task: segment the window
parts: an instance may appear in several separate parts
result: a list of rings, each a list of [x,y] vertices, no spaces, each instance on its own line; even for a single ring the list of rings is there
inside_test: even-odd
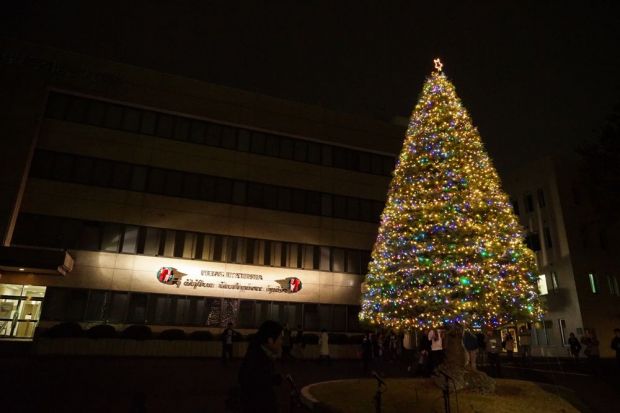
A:
[[[518,200],[516,199],[512,199],[511,202],[513,209],[514,212],[517,216],[520,215],[519,206]]]
[[[173,257],[175,251],[176,231],[172,230],[163,230],[163,236],[164,234],[163,243],[163,249],[161,249],[161,255],[168,257]]]
[[[548,290],[546,276],[545,274],[541,274],[538,278],[538,286],[539,294],[542,295],[546,295],[548,294]]]
[[[146,189],[147,172],[147,168],[143,166],[134,165],[132,166],[131,183],[129,189],[133,191],[144,192]]]
[[[88,104],[88,100],[76,97],[73,97],[70,101],[68,109],[66,113],[66,118],[68,121],[80,123],[84,121]]]
[[[346,331],[347,317],[347,307],[344,305],[334,305],[333,307],[332,320],[332,324],[331,329],[335,331]]]
[[[131,178],[132,166],[128,164],[116,162],[112,164],[113,168],[111,184],[112,188],[125,189],[129,189],[132,183]]]
[[[119,224],[114,224],[108,223],[104,224],[101,248],[102,251],[113,252],[118,252],[121,236],[121,228]]]
[[[127,225],[125,227],[122,248],[121,252],[126,253],[135,254],[136,252],[138,236],[138,227],[136,226]]]
[[[178,118],[177,116],[176,120],[174,132],[173,136],[175,140],[183,141],[187,141],[189,132],[190,120],[183,118]]]
[[[156,127],[157,115],[155,112],[147,111],[143,111],[140,132],[147,135],[154,135]]]
[[[532,251],[536,252],[541,250],[540,238],[538,233],[528,233],[526,237],[526,243],[527,247],[531,249]]]
[[[155,228],[146,228],[145,242],[144,249],[144,254],[147,255],[155,256],[160,254],[161,234],[162,230]]]
[[[148,294],[136,293],[131,293],[127,318],[128,323],[142,323],[146,322],[146,314],[148,298]]]
[[[320,322],[318,304],[304,304],[303,307],[304,315],[303,320],[304,318],[304,330],[319,330],[320,326]]]
[[[128,307],[129,299],[129,294],[125,292],[112,292],[111,295],[109,308],[107,318],[109,322],[114,322],[119,323],[125,321]]]
[[[265,152],[265,134],[260,132],[254,132],[252,133],[251,142],[251,152],[259,154],[264,154]]]
[[[551,274],[551,281],[552,287],[556,292],[559,288],[559,284],[557,274],[555,271],[552,271]]]
[[[322,271],[330,271],[330,260],[331,252],[329,247],[320,247],[320,254],[318,255],[319,261],[319,265],[318,269]]]
[[[158,114],[156,130],[155,134],[160,137],[167,138],[171,138],[173,130],[173,120],[172,116],[163,114]]]
[[[86,312],[84,317],[85,321],[104,321],[106,308],[108,304],[109,298],[109,292],[105,291],[95,290],[91,290],[88,297],[88,304],[87,302]]]
[[[133,108],[125,107],[124,110],[124,114],[122,122],[122,129],[126,131],[137,133],[140,129],[141,111]]]
[[[359,250],[346,250],[346,272],[351,273],[360,274],[360,264],[361,256]]]
[[[356,332],[361,330],[361,327],[359,323],[359,318],[360,306],[355,306],[351,305],[347,307],[347,331],[352,332]]]
[[[207,127],[207,123],[197,120],[193,120],[191,123],[191,127],[189,137],[189,141],[195,143],[199,144],[204,143]]]
[[[561,340],[563,345],[568,345],[567,340],[565,332],[566,330],[566,321],[563,319],[558,319],[558,323],[560,332]]]
[[[336,272],[345,272],[345,250],[338,248],[332,248],[332,256],[331,271]]]
[[[620,291],[618,283],[617,277],[612,275],[607,275],[607,279],[610,292],[611,295],[620,296]]]
[[[69,101],[68,96],[55,93],[50,93],[47,104],[46,111],[46,116],[51,118],[60,120],[64,119],[65,114]]]
[[[101,227],[98,222],[91,222],[87,221],[83,222],[77,247],[78,249],[87,250],[91,250],[95,251],[100,249]]]
[[[539,188],[537,191],[537,195],[538,205],[540,208],[545,207],[546,204],[545,199],[544,192],[542,188]]]
[[[588,276],[590,287],[593,294],[597,294],[599,292],[598,281],[596,275],[592,273],[589,273]]]

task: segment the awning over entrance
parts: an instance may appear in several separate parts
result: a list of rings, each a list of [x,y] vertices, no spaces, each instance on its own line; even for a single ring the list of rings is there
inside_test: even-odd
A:
[[[5,272],[22,272],[38,274],[57,275],[65,275],[73,269],[74,259],[67,251],[63,250],[39,248],[3,246],[0,249],[0,273]]]

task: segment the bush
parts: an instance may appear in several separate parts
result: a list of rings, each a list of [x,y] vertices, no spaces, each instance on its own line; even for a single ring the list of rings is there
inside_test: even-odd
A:
[[[186,339],[186,335],[184,331],[179,329],[169,329],[162,331],[159,335],[159,339],[166,340],[184,340]]]
[[[151,329],[144,325],[131,325],[124,330],[121,334],[122,338],[138,340],[145,340],[151,338],[152,334]]]
[[[200,330],[196,331],[193,331],[189,336],[189,340],[202,341],[213,341],[214,337],[212,333],[210,331],[204,330]]]
[[[109,338],[113,338],[117,337],[117,333],[115,328],[113,326],[105,324],[97,325],[92,327],[87,330],[86,335],[88,338],[97,339]]]
[[[349,339],[347,335],[346,334],[338,333],[331,333],[327,336],[329,336],[329,344],[349,344]]]
[[[64,322],[53,326],[48,330],[46,332],[45,336],[52,338],[70,338],[81,337],[85,334],[82,328],[77,322]]]

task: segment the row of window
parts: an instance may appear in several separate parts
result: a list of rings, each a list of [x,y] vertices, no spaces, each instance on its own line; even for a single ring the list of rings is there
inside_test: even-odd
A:
[[[526,193],[523,198],[523,203],[527,212],[530,213],[534,211],[534,199],[532,193]],[[546,206],[545,196],[542,187],[537,190],[537,198],[538,205],[541,209]],[[518,199],[511,199],[513,209],[516,215],[520,215],[520,208]]]
[[[609,291],[610,295],[615,296],[620,296],[620,285],[616,276],[607,274],[605,278],[606,278],[607,284]],[[600,277],[598,274],[590,273],[588,275],[588,279],[591,291],[594,294],[598,294],[601,292],[600,281]]]
[[[220,262],[293,268],[347,273],[364,274],[371,256],[369,251],[259,239],[212,234],[96,221],[85,221],[69,218],[21,213],[19,216],[13,238],[13,244],[17,245],[100,251],[191,259]]]
[[[49,97],[46,113],[46,117],[61,120],[170,139],[274,157],[379,175],[389,176],[394,168],[395,157],[382,155],[268,133],[224,125],[191,118],[125,106],[92,99],[52,92]]]
[[[536,232],[533,232],[526,235],[526,244],[531,250],[536,252],[541,250],[541,239],[540,234]],[[549,227],[543,227],[543,234],[542,239],[544,243],[546,248],[549,249],[553,247],[553,244]]]
[[[36,150],[30,173],[31,177],[127,190],[213,202],[225,203],[260,208],[369,222],[377,222],[384,206],[382,201],[357,198],[327,193],[226,178],[102,159],[81,156],[44,150]]]
[[[214,297],[205,297],[97,290],[48,287],[43,306],[42,320],[123,323],[159,325],[198,326],[220,327],[232,322],[237,328],[258,328],[262,322],[269,319],[288,324],[293,328],[301,324],[306,331],[316,331],[324,328],[330,331],[355,332],[360,331],[358,318],[359,306],[345,305],[231,299]]]

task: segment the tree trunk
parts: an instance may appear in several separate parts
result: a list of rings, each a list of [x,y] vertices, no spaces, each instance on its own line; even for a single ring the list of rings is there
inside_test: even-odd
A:
[[[434,370],[432,378],[435,384],[442,389],[448,388],[452,392],[464,389],[471,389],[486,394],[495,392],[495,380],[489,377],[486,373],[466,367],[466,362],[467,358],[466,351],[463,345],[463,329],[459,327],[454,327],[446,330],[443,341],[444,361]]]

